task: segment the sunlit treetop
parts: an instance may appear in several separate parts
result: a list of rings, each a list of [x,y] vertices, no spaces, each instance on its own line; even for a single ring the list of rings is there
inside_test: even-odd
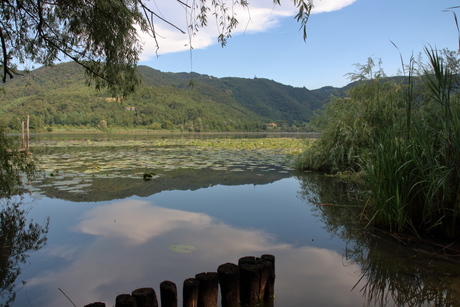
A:
[[[3,83],[19,74],[19,67],[26,63],[33,63],[43,65],[51,65],[62,60],[71,59],[86,68],[87,83],[98,89],[107,88],[113,96],[125,96],[134,90],[139,81],[136,75],[136,67],[142,47],[138,31],[146,33],[153,37],[158,47],[156,25],[163,23],[184,34],[193,35],[208,25],[210,17],[216,20],[219,31],[217,41],[224,46],[239,22],[233,8],[239,7],[250,8],[250,4],[245,0],[174,0],[186,10],[187,29],[182,29],[176,25],[181,21],[164,19],[161,13],[155,9],[154,1],[131,0],[2,0],[0,12],[0,37],[1,53],[0,57],[1,77]],[[295,18],[300,24],[305,40],[307,22],[313,5],[311,0],[291,0],[298,12]],[[273,4],[280,5],[280,0],[273,0]]]

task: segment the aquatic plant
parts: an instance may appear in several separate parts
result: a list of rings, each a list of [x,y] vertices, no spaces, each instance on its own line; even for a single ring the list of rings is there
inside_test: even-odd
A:
[[[424,105],[412,116],[411,125],[406,127],[407,131],[404,138],[392,128],[385,129],[373,148],[371,158],[367,160],[365,168],[371,191],[371,202],[375,213],[372,219],[376,224],[389,226],[392,231],[402,231],[409,230],[416,234],[435,232],[453,238],[460,234],[459,224],[460,220],[459,208],[460,200],[460,110],[456,74],[446,66],[438,51],[426,49],[431,70],[426,69],[422,79],[427,89]]]
[[[361,157],[366,155],[374,143],[375,139],[382,130],[391,125],[396,125],[399,120],[403,105],[402,94],[403,88],[401,84],[390,79],[386,79],[384,73],[379,69],[373,72],[374,62],[369,60],[367,65],[358,66],[358,71],[351,75],[352,80],[357,80],[357,84],[348,91],[348,97],[342,98],[333,98],[315,120],[322,133],[319,140],[311,143],[309,147],[296,159],[296,168],[301,169],[319,170],[329,172],[356,171],[361,170]]]
[[[458,61],[452,61],[452,54],[445,50],[441,52],[425,48],[429,63],[423,66],[423,75],[413,76],[415,70],[411,59],[408,77],[382,79],[383,73],[372,73],[369,67],[373,62],[361,67],[359,77],[368,75],[373,77],[369,80],[361,80],[350,92],[350,97],[343,99],[336,99],[327,107],[318,121],[323,128],[323,134],[320,140],[312,144],[297,160],[297,168],[324,170],[330,172],[342,172],[346,171],[363,172],[365,180],[362,189],[369,192],[365,199],[367,206],[365,211],[368,215],[369,223],[387,228],[391,231],[400,232],[409,231],[419,236],[429,233],[434,233],[453,239],[460,234],[460,141],[460,112],[458,84]]]

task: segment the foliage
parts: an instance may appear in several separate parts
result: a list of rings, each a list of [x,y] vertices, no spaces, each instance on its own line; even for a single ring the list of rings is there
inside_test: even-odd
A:
[[[66,1],[16,1],[2,1],[0,35],[3,54],[1,62],[3,69],[3,82],[6,82],[7,77],[12,78],[15,73],[14,60],[22,64],[29,61],[46,65],[51,65],[63,55],[73,60],[86,68],[89,83],[95,83],[96,88],[109,87],[114,95],[119,94],[126,94],[132,90],[137,81],[134,68],[141,50],[135,25],[139,25],[142,30],[147,31],[148,24],[139,8],[139,2],[135,0],[125,0],[115,1],[99,0],[95,2],[87,2],[78,0]]]
[[[424,72],[424,76],[412,76],[416,71],[412,62],[409,66],[409,76],[405,82],[393,82],[399,79],[381,80],[382,73],[375,74],[368,68],[374,64],[370,60],[367,65],[359,66],[363,76],[375,77],[373,79],[359,82],[350,92],[350,98],[333,100],[327,107],[319,120],[323,129],[323,136],[303,153],[297,163],[299,167],[320,169],[328,171],[363,171],[365,175],[365,190],[369,189],[367,212],[370,222],[397,232],[409,231],[418,235],[433,233],[455,239],[460,233],[459,223],[460,175],[460,111],[458,85],[458,60],[448,51],[427,50],[428,64],[419,66]]]
[[[141,40],[138,34],[138,30],[151,35],[158,44],[155,23],[162,22],[185,34],[187,32],[177,26],[180,21],[164,19],[157,6],[153,9],[141,0],[101,0],[91,1],[73,0],[67,1],[57,0],[43,1],[39,0],[33,1],[11,0],[13,1],[2,1],[0,13],[0,37],[1,51],[0,65],[3,69],[3,82],[17,74],[16,63],[24,64],[28,61],[39,64],[50,65],[58,61],[64,56],[76,62],[85,68],[88,84],[94,84],[96,89],[108,88],[114,97],[120,97],[132,92],[139,81],[135,70],[142,47]],[[177,5],[186,10],[186,19],[190,38],[202,28],[208,26],[208,15],[215,17],[219,31],[218,41],[224,45],[238,23],[234,7],[248,8],[247,0],[215,0],[210,4],[204,0],[197,1],[190,5],[180,0],[176,0]],[[295,17],[304,30],[304,38],[306,38],[306,25],[313,4],[309,0],[292,0],[299,12]],[[274,0],[274,4],[280,4],[280,0]]]
[[[17,118],[29,114],[35,131],[43,131],[49,127],[54,131],[62,130],[64,126],[71,128],[96,129],[101,121],[105,119],[108,131],[118,127],[133,129],[171,130],[194,131],[264,131],[266,123],[275,122],[282,128],[284,124],[289,128],[295,125],[295,130],[303,129],[314,110],[321,107],[323,103],[322,90],[310,91],[304,88],[295,88],[264,79],[253,79],[230,78],[219,79],[204,75],[179,73],[165,73],[143,66],[137,68],[143,82],[137,91],[121,102],[91,90],[85,86],[81,68],[72,63],[62,63],[51,68],[45,67],[32,71],[28,77],[19,77],[6,84],[5,91],[0,97],[0,119],[13,131],[21,131]],[[194,87],[187,86],[191,77],[196,81]]]
[[[1,162],[0,171],[0,198],[4,197],[8,197],[19,193],[19,188],[22,187],[24,179],[28,179],[33,178],[36,172],[36,166],[34,157],[27,151],[19,151],[19,144],[14,138],[6,135],[4,127],[0,127],[0,164]]]
[[[457,87],[457,74],[452,71],[447,61],[441,57],[438,51],[426,49],[431,69],[426,71],[423,80],[427,88],[426,99],[423,108],[414,110],[410,126],[405,127],[408,131],[403,138],[392,129],[386,129],[373,151],[374,158],[365,165],[372,193],[371,201],[375,211],[374,222],[384,225],[395,231],[404,231],[409,230],[416,234],[433,232],[455,239],[460,233],[460,216],[459,212],[460,186],[460,116],[459,94]]]
[[[324,110],[315,120],[322,133],[321,138],[315,142],[298,158],[296,163],[298,168],[320,170],[329,172],[348,171],[359,171],[361,167],[361,158],[367,154],[375,139],[383,129],[398,122],[402,104],[401,95],[403,87],[393,79],[385,78],[384,74],[379,70],[377,72],[373,71],[374,61],[370,58],[367,65],[357,65],[358,71],[351,75],[351,79],[359,81],[348,92],[348,97],[343,98],[335,97],[325,106]]]

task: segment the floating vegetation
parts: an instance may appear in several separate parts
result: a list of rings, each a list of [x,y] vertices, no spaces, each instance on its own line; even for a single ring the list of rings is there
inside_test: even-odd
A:
[[[169,249],[175,252],[180,253],[189,253],[197,249],[194,246],[190,245],[183,244],[179,244],[177,245],[173,245],[169,247]]]
[[[33,181],[34,193],[38,193],[41,186],[71,193],[84,193],[85,189],[91,188],[93,179],[128,178],[135,180],[143,179],[145,181],[160,180],[161,176],[178,169],[206,169],[229,172],[254,172],[258,174],[262,172],[279,172],[288,173],[291,169],[292,155],[300,152],[305,145],[305,141],[301,139],[289,138],[241,139],[187,139],[111,140],[96,142],[77,140],[61,141],[45,140],[32,145],[34,152],[39,158],[44,176],[43,180]]]

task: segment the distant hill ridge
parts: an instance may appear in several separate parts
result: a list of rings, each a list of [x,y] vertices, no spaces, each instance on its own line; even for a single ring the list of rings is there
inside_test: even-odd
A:
[[[31,115],[31,129],[48,130],[67,128],[99,129],[104,130],[113,128],[197,131],[259,131],[271,128],[265,124],[271,123],[286,130],[297,130],[305,127],[315,110],[321,109],[331,95],[344,96],[344,88],[325,87],[320,89],[312,90],[284,85],[271,80],[260,78],[249,79],[232,77],[220,78],[194,73],[172,73],[162,72],[146,66],[139,66],[138,71],[142,79],[142,85],[133,95],[121,102],[116,101],[103,92],[99,92],[86,85],[83,68],[72,62],[68,62],[49,67],[41,67],[24,76],[19,76],[9,81],[3,86],[4,92],[0,94],[0,122],[12,129],[20,130],[20,120],[27,115]]]

